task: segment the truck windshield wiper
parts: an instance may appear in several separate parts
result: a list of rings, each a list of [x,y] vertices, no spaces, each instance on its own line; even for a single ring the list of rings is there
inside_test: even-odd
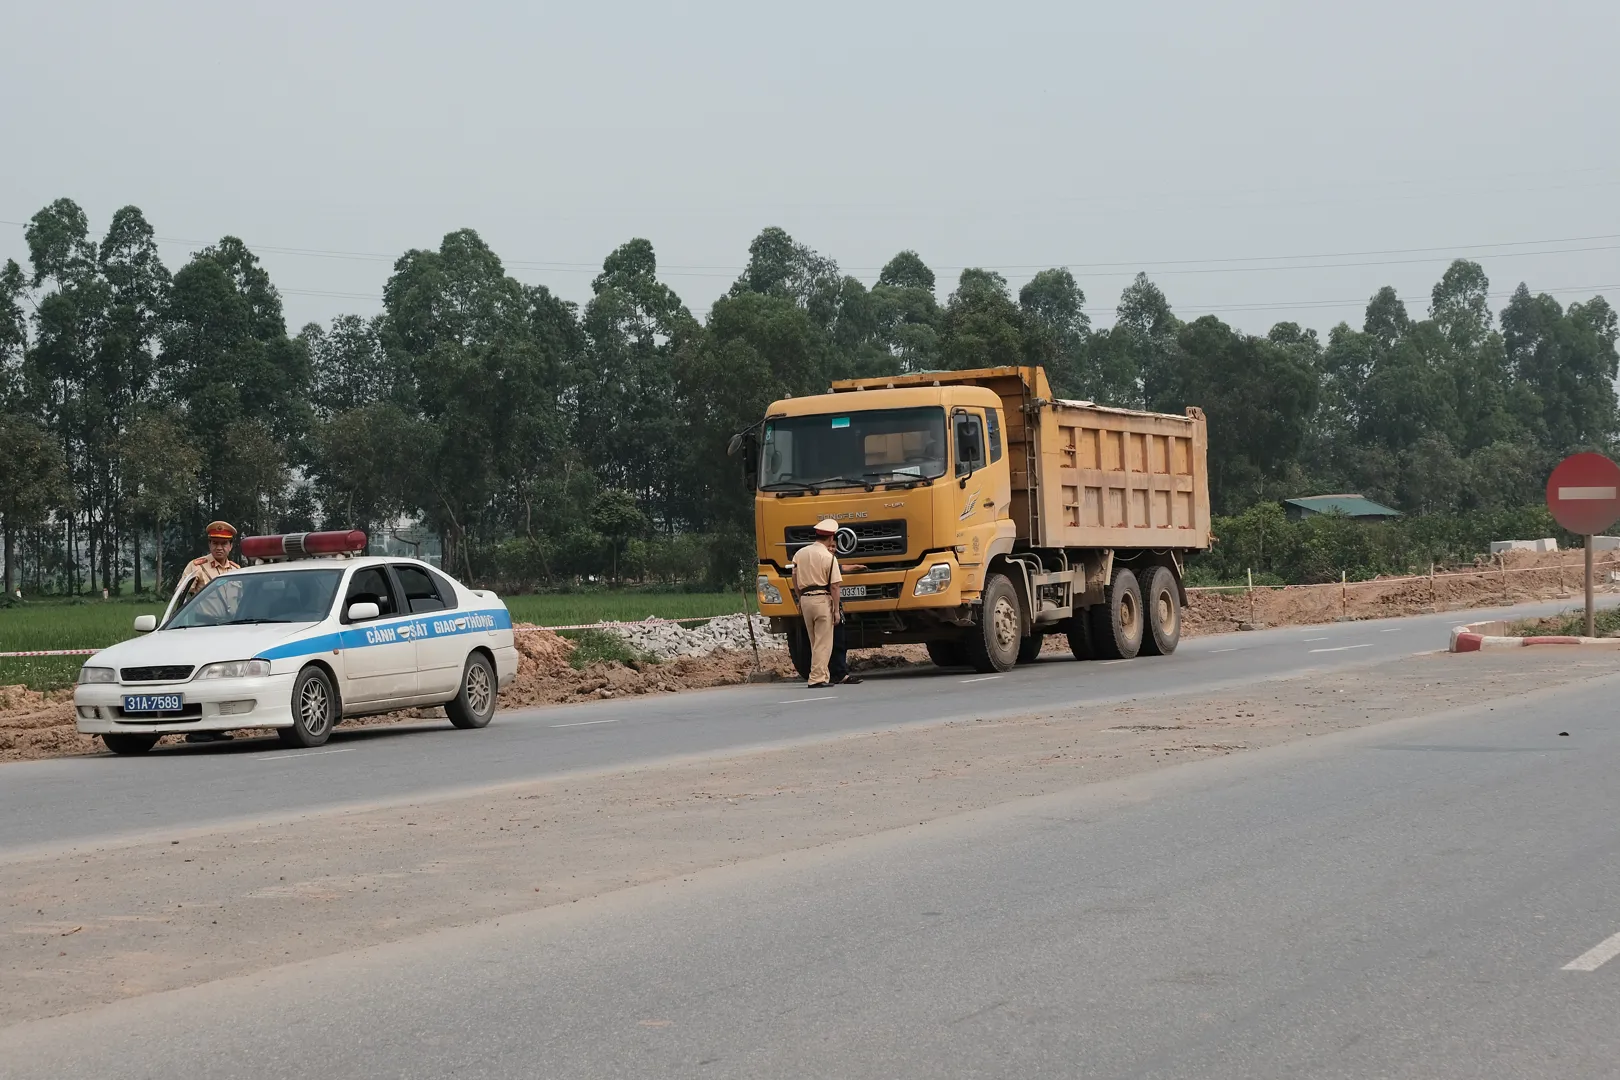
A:
[[[865,473],[866,477],[885,477],[884,483],[901,483],[914,484],[923,483],[932,478],[918,473],[905,472],[898,470],[882,470]]]
[[[875,484],[872,480],[861,477],[855,477],[844,475],[840,475],[826,478],[816,482],[816,486],[823,487],[839,483],[864,487],[869,492],[875,490]]]
[[[768,491],[789,490],[804,490],[815,491],[815,485],[804,481],[789,479],[784,479],[760,486],[760,490]]]

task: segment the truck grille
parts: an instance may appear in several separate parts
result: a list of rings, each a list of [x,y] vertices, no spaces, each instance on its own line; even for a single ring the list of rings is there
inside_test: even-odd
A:
[[[189,679],[194,669],[189,665],[169,665],[166,666],[130,667],[122,668],[120,672],[121,681],[126,683],[149,682],[177,682]]]
[[[843,524],[855,534],[856,543],[853,551],[838,553],[841,559],[858,560],[863,557],[902,556],[907,552],[907,529],[905,520],[874,522],[852,522]],[[790,559],[797,551],[815,540],[814,525],[790,526],[785,529],[785,538]]]

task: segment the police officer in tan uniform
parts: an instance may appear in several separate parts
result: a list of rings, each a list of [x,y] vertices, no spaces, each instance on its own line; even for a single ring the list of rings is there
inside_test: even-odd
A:
[[[813,688],[830,687],[829,662],[833,647],[834,621],[838,613],[838,586],[842,578],[833,549],[838,526],[832,519],[824,519],[815,526],[816,539],[794,555],[792,591],[801,613],[810,642],[811,658],[808,686]]]
[[[225,573],[241,568],[230,558],[232,546],[237,534],[233,526],[223,521],[209,523],[206,532],[210,553],[193,560],[187,566],[176,591],[183,590],[184,603],[189,603],[207,585]],[[227,732],[191,732],[186,735],[186,743],[202,743],[231,740],[233,736]],[[224,599],[216,595],[215,603]]]
[[[214,521],[208,525],[206,532],[210,553],[193,560],[187,565],[181,580],[186,587],[185,596],[188,601],[204,587],[222,574],[240,568],[230,557],[232,545],[237,533],[233,526],[223,521]]]

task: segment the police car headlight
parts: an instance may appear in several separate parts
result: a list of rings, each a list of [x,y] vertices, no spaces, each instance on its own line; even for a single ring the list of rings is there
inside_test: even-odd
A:
[[[260,659],[213,663],[203,667],[195,678],[202,680],[226,679],[269,676],[270,672],[270,662]]]
[[[949,587],[952,577],[952,572],[949,564],[934,564],[918,581],[914,589],[914,596],[920,596],[936,594],[944,591]]]
[[[116,672],[114,668],[85,666],[80,669],[77,679],[78,684],[113,683],[117,681]]]
[[[762,601],[767,604],[778,605],[782,603],[782,596],[779,590],[773,585],[768,577],[760,574],[757,579],[757,589]]]

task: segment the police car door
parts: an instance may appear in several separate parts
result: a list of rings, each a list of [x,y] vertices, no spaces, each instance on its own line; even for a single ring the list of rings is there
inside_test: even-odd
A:
[[[385,566],[376,565],[358,568],[351,575],[340,611],[345,627],[343,635],[344,685],[341,692],[345,703],[375,706],[414,697],[416,693],[416,648],[410,629],[412,622],[407,611],[403,611],[399,588]],[[380,613],[377,619],[351,623],[347,613],[352,605],[361,602],[377,603]]]
[[[418,565],[399,563],[391,566],[401,587],[407,610],[414,616],[418,627],[426,626],[427,632],[416,636],[416,662],[419,694],[453,695],[459,687],[463,666],[472,640],[467,634],[455,632],[451,627],[452,613],[448,618],[444,613],[455,607],[456,597],[453,588]]]

